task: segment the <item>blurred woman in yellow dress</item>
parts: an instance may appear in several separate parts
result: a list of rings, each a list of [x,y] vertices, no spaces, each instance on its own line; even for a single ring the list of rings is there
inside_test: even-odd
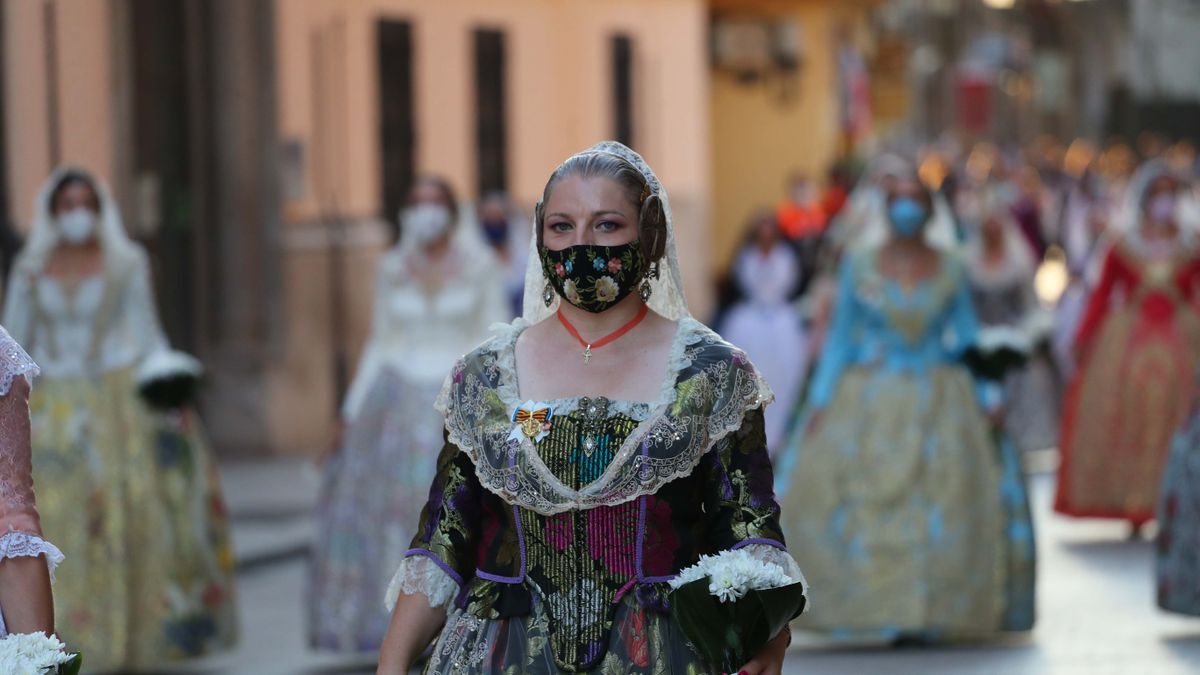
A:
[[[100,181],[80,170],[60,169],[50,176],[38,196],[30,240],[18,258],[8,288],[4,324],[40,365],[43,374],[31,400],[34,471],[39,478],[40,519],[72,563],[58,575],[55,601],[58,631],[71,646],[86,654],[89,670],[131,670],[225,646],[234,639],[233,566],[226,521],[212,458],[192,412],[175,393],[199,376],[199,366],[190,357],[170,351],[154,305],[147,255],[126,236],[117,207]]]

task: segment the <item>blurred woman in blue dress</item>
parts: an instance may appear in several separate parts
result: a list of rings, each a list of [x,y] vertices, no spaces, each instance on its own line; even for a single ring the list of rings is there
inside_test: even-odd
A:
[[[789,441],[777,471],[786,537],[798,543],[797,557],[819,595],[819,609],[797,625],[853,639],[921,640],[1029,629],[1033,621],[1033,542],[1026,495],[1013,453],[1001,454],[969,371],[958,360],[975,341],[978,327],[965,266],[954,255],[929,244],[923,232],[933,210],[933,197],[913,174],[897,180],[888,190],[885,211],[891,234],[882,245],[846,255],[842,262],[832,324],[811,387],[806,417]]]

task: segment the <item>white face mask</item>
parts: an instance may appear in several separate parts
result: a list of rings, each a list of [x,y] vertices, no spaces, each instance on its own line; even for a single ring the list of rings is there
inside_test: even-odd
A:
[[[411,237],[417,245],[425,245],[441,237],[449,230],[451,223],[451,213],[446,207],[440,204],[421,204],[402,210],[400,218],[403,238]]]
[[[57,217],[57,222],[60,235],[67,242],[73,244],[82,244],[93,238],[95,230],[96,216],[91,210],[85,207],[79,207]]]

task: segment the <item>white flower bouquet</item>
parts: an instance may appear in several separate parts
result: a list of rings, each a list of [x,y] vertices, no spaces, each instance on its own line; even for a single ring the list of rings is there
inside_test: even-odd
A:
[[[0,638],[0,673],[7,675],[78,675],[82,665],[82,658],[80,654],[67,652],[64,644],[56,637],[40,633],[10,634]]]
[[[136,375],[136,384],[143,399],[152,407],[158,410],[176,410],[187,406],[195,401],[203,374],[202,364],[194,357],[186,353],[174,350],[165,349],[154,353],[141,364]]]
[[[711,666],[725,672],[736,672],[785,628],[786,624],[802,612],[807,602],[804,583],[791,578],[781,566],[757,559],[746,550],[724,551],[716,556],[702,556],[698,563],[684,570],[669,583],[672,589],[668,597],[671,615],[698,653]]]
[[[1024,365],[1028,360],[1036,345],[1028,332],[1022,329],[1005,326],[993,326],[980,329],[975,344],[968,348],[962,358],[974,374],[983,379],[999,381],[1009,372]]]

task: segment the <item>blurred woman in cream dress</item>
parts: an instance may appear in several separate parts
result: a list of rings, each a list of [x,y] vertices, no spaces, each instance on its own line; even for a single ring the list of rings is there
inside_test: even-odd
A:
[[[58,577],[55,598],[58,631],[73,648],[85,653],[89,670],[130,670],[196,655],[231,644],[235,637],[232,549],[212,456],[194,414],[184,404],[166,412],[150,408],[140,391],[146,384],[198,374],[198,365],[170,350],[156,313],[146,253],[127,237],[115,203],[99,180],[80,170],[59,169],[49,177],[38,196],[30,240],[18,258],[8,287],[4,324],[40,365],[43,374],[31,398],[34,472],[41,478],[39,500],[42,523],[72,562]]]

